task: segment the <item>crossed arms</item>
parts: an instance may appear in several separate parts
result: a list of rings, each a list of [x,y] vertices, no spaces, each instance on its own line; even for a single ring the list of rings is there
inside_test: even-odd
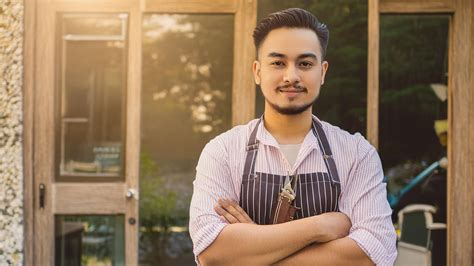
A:
[[[204,265],[239,264],[252,265],[267,265],[271,264],[286,265],[307,265],[314,264],[316,259],[319,265],[374,265],[369,258],[352,239],[346,237],[351,226],[349,219],[344,214],[333,212],[275,225],[256,225],[238,204],[229,200],[220,200],[214,210],[229,223],[221,232],[216,239],[199,257],[200,263]]]
[[[391,220],[391,210],[386,199],[386,188],[382,181],[383,175],[378,155],[373,148],[363,150],[358,159],[358,166],[352,169],[343,187],[339,203],[339,213],[327,213],[278,225],[257,225],[236,213],[240,209],[234,206],[234,211],[218,199],[231,199],[238,202],[240,185],[227,163],[229,152],[214,143],[209,143],[215,147],[206,146],[199,160],[190,211],[190,233],[193,240],[194,252],[201,264],[287,264],[297,265],[312,264],[363,264],[392,265],[396,257],[396,235]],[[218,214],[217,205],[229,215]]]

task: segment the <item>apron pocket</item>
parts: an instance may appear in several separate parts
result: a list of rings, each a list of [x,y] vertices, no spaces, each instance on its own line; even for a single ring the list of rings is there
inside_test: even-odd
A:
[[[296,218],[303,218],[321,214],[326,212],[337,211],[338,209],[338,200],[340,192],[340,188],[338,183],[331,182],[328,173],[318,172],[314,173],[300,175],[300,181],[297,185],[297,189],[296,193],[295,206],[302,208],[296,213]]]

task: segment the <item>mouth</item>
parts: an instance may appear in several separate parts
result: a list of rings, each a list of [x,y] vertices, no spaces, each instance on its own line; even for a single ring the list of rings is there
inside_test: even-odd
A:
[[[279,85],[276,89],[279,91],[288,92],[299,92],[306,91],[306,88],[297,82],[296,82],[292,84],[287,84],[280,86]]]
[[[306,91],[303,89],[287,88],[281,88],[277,90],[279,91],[277,92],[284,94],[288,96],[295,96],[299,94],[303,93]]]
[[[284,92],[295,93],[304,92],[304,90],[300,90],[288,89],[279,89],[280,92]]]
[[[299,98],[302,94],[304,92],[300,91],[283,91],[279,93],[281,94],[279,95],[281,95],[286,98],[286,99],[291,100]]]

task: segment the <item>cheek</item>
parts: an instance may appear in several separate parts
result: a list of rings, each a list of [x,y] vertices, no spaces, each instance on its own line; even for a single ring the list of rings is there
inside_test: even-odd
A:
[[[315,71],[310,71],[312,72],[305,73],[304,79],[303,80],[306,85],[312,87],[317,86],[321,81],[322,80],[321,75],[319,72]]]
[[[279,71],[268,71],[262,70],[261,73],[261,83],[264,84],[272,85],[273,84],[279,84],[283,78],[281,76],[278,72]]]

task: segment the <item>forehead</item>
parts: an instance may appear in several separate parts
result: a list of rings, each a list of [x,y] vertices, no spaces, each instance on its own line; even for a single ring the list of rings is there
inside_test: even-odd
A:
[[[310,29],[302,28],[278,28],[270,31],[262,43],[258,51],[260,56],[267,56],[269,53],[274,52],[280,53],[289,56],[297,56],[302,53],[313,52],[319,57],[321,56],[320,42],[315,32]]]

